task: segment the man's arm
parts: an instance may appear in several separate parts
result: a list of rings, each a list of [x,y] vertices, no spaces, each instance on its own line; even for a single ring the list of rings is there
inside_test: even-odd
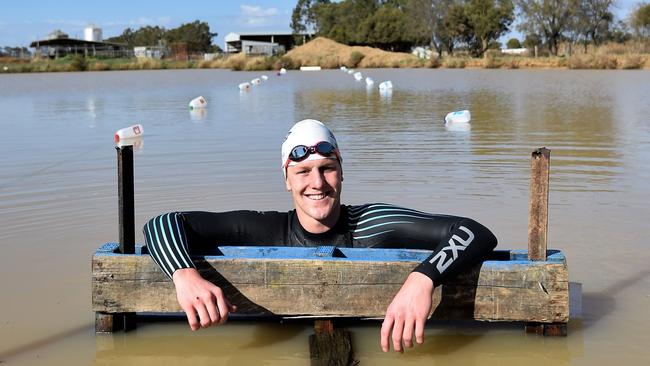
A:
[[[261,223],[282,222],[283,217],[281,213],[245,211],[233,211],[220,213],[199,212],[171,213],[160,215],[148,221],[143,229],[146,244],[153,260],[174,283],[178,302],[187,316],[189,324],[192,330],[213,325],[223,324],[227,319],[229,313],[236,311],[236,307],[231,305],[219,287],[201,277],[191,259],[190,254],[208,250],[220,243],[247,245],[259,245],[265,240],[273,240],[270,234],[265,236],[251,228],[273,227]]]
[[[441,231],[447,233],[440,238],[431,238],[443,240],[432,241],[438,243],[433,252],[429,257],[414,269],[388,307],[381,331],[381,348],[385,353],[390,349],[389,338],[391,338],[394,350],[398,352],[403,352],[403,347],[413,347],[412,341],[414,332],[417,343],[423,343],[424,324],[431,310],[433,289],[447,278],[464,270],[486,257],[497,246],[497,239],[487,228],[473,220],[465,218],[444,217],[448,224],[448,229]],[[431,233],[440,233],[440,229],[431,227]]]

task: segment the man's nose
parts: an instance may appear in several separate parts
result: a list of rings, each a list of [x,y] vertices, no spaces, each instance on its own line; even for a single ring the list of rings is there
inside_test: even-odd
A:
[[[319,188],[323,187],[325,182],[324,177],[321,171],[317,169],[313,169],[310,173],[309,182],[311,187],[314,188]]]

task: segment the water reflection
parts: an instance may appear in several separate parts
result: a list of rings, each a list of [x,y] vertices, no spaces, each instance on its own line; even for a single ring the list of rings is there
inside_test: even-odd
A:
[[[207,118],[208,113],[206,108],[201,108],[197,109],[192,109],[189,111],[190,117],[191,120],[197,122],[203,121]]]

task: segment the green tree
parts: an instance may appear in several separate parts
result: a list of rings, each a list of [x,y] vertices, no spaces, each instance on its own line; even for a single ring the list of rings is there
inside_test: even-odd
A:
[[[518,38],[512,38],[507,41],[506,45],[508,49],[515,49],[522,48],[522,46]]]
[[[340,43],[349,44],[356,43],[356,27],[359,22],[363,20],[366,16],[360,19],[353,12],[353,5],[351,1],[344,1],[339,3],[334,3],[320,4],[314,7],[317,35],[327,37]]]
[[[384,49],[388,49],[394,51],[408,51],[413,42],[409,37],[407,16],[403,11],[394,5],[384,4],[358,26],[357,42]]]
[[[521,21],[517,29],[528,34],[536,34],[541,36],[543,41],[548,47],[551,54],[557,55],[558,49],[558,43],[564,34],[570,29],[572,18],[576,11],[576,0],[514,0],[521,16]]]
[[[640,37],[650,37],[650,3],[645,3],[645,2],[638,5],[632,13],[630,18],[630,22],[632,27],[635,31],[636,35]]]
[[[463,33],[466,29],[465,14],[461,4],[461,0],[409,0],[405,5],[405,10],[408,20],[408,31],[413,42],[421,44],[426,43],[430,44],[437,52],[440,58],[445,51],[452,56],[455,47],[462,39]]]
[[[192,53],[205,52],[210,52],[214,51],[214,47],[212,45],[212,39],[217,36],[217,33],[211,33],[208,23],[197,20],[191,23],[186,23],[176,28],[170,30],[165,33],[164,38],[169,44],[178,42],[187,43],[188,47],[188,52]]]
[[[511,0],[468,0],[465,4],[465,8],[466,20],[473,36],[472,48],[476,56],[482,56],[489,47],[491,42],[496,40],[503,34],[507,32],[514,18],[514,6]]]
[[[315,7],[322,4],[329,4],[330,0],[299,0],[293,10],[290,26],[296,39],[303,39],[299,36],[306,33],[311,34],[316,33],[317,30],[316,25],[316,16]]]
[[[531,49],[542,44],[541,39],[541,37],[535,34],[527,34],[525,37],[523,44],[524,47],[527,48]]]
[[[156,26],[145,26],[135,31],[130,28],[125,29],[121,35],[116,37],[110,38],[105,41],[109,42],[120,43],[126,44],[128,47],[149,46],[155,46],[160,45],[164,38],[166,32],[165,28]]]
[[[614,20],[613,14],[610,10],[615,0],[579,0],[574,19],[574,31],[584,43],[586,52],[587,44],[592,43],[598,45],[605,41],[609,36],[610,29]]]

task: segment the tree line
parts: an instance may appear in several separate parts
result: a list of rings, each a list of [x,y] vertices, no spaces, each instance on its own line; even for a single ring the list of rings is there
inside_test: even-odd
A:
[[[557,55],[560,41],[586,45],[598,45],[607,41],[624,42],[633,37],[650,38],[650,3],[639,3],[626,22],[615,19],[613,12],[614,0],[345,0],[338,2],[326,0],[298,0],[293,12],[290,26],[295,35],[308,33],[329,38],[348,45],[367,45],[393,51],[407,51],[416,45],[430,45],[441,57],[443,52],[452,55],[460,46],[466,49],[474,56],[482,56],[489,48],[498,47],[498,39],[511,30],[516,19],[516,29],[524,33],[524,47],[545,46],[552,55]],[[509,45],[515,46],[520,43],[515,38]]]
[[[140,46],[157,46],[166,47],[178,43],[186,43],[188,53],[196,53],[215,52],[220,51],[219,47],[212,44],[212,39],[218,35],[217,33],[212,33],[207,22],[195,21],[190,23],[186,23],[176,28],[171,29],[167,29],[157,26],[148,26],[142,27],[136,30],[129,28],[125,29],[121,35],[107,39],[107,42],[126,44],[129,48]]]

